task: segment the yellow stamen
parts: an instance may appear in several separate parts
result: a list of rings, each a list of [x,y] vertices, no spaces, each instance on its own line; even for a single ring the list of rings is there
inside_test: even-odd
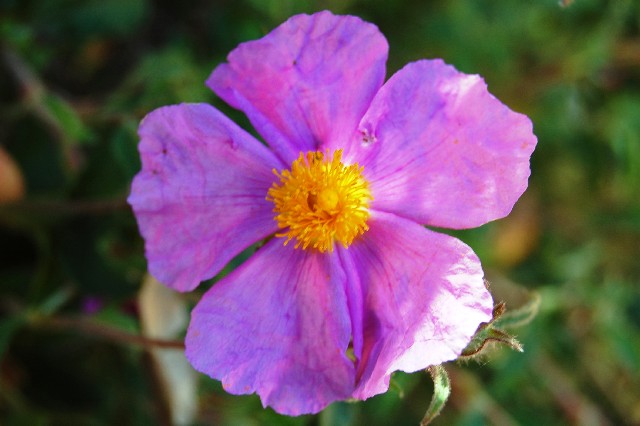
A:
[[[273,171],[281,179],[271,187],[266,198],[274,203],[275,219],[283,232],[275,234],[279,237],[286,237],[285,245],[295,237],[295,248],[312,248],[324,252],[333,250],[335,240],[339,241],[344,247],[348,247],[356,237],[368,230],[367,221],[369,217],[369,202],[373,199],[369,190],[368,183],[362,175],[363,168],[356,163],[348,166],[342,163],[342,150],[337,150],[330,161],[322,152],[313,152],[301,153],[298,159],[294,161],[290,169],[280,173]]]

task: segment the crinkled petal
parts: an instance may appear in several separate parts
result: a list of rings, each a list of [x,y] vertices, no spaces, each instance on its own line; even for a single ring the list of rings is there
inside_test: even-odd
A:
[[[387,390],[391,373],[397,370],[411,372],[457,358],[470,340],[480,323],[489,321],[492,317],[492,297],[484,285],[483,274],[479,260],[472,250],[458,239],[426,229],[411,221],[392,214],[373,212],[369,222],[370,229],[347,250],[356,267],[363,293],[363,345],[356,378],[355,398],[364,399]]]
[[[325,11],[311,15],[295,15],[261,39],[241,44],[229,54],[227,63],[217,67],[207,81],[208,86],[230,105],[245,112],[254,126],[286,164],[290,164],[302,152],[321,149],[323,143],[346,140],[351,137],[373,97],[384,81],[388,45],[384,37],[374,25],[352,16],[337,16]]]
[[[278,230],[272,214],[273,204],[265,200],[268,189],[277,178],[271,170],[283,168],[281,163],[267,148],[237,126],[212,106],[201,104],[183,104],[161,108],[152,112],[144,119],[139,128],[142,169],[134,180],[128,201],[134,210],[145,244],[149,270],[159,281],[177,290],[186,291],[193,289],[203,280],[213,277],[232,258],[251,244],[264,238]]]
[[[463,74],[439,60],[424,60],[409,64],[390,78],[375,98],[360,125],[360,133],[346,151],[345,160],[363,165],[374,195],[372,208],[397,214],[427,225],[457,229],[474,227],[507,215],[526,188],[529,175],[529,159],[537,141],[532,132],[532,124],[526,116],[512,111],[489,93],[481,76]]]
[[[283,239],[277,238],[270,241],[242,266],[216,284],[207,292],[193,311],[186,339],[186,354],[193,366],[198,370],[220,380],[227,391],[236,394],[258,393],[264,406],[270,406],[281,414],[294,415],[318,412],[333,401],[347,399],[353,390],[355,373],[353,364],[346,355],[350,337],[350,325],[345,292],[345,274],[336,255],[294,249],[292,244],[283,247]]]

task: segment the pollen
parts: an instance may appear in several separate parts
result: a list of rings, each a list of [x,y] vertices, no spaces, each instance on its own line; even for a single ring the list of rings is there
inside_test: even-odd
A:
[[[356,164],[346,165],[342,163],[342,150],[336,150],[330,159],[329,150],[324,154],[320,151],[303,153],[292,163],[291,169],[280,173],[274,170],[280,181],[273,184],[269,190],[266,199],[274,203],[275,218],[281,230],[276,236],[286,238],[285,245],[295,238],[295,248],[316,249],[322,252],[333,251],[336,240],[346,248],[350,246],[354,239],[368,230],[367,221],[369,217],[369,204],[372,198],[368,183],[363,176],[363,168]]]

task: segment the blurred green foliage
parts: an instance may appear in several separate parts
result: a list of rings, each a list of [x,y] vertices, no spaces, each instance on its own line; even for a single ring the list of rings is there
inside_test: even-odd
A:
[[[471,245],[482,259],[496,299],[515,307],[522,302],[522,287],[541,294],[540,314],[529,326],[513,330],[526,348],[523,354],[497,348],[482,365],[448,365],[454,392],[437,424],[473,425],[492,424],[640,424],[640,141],[640,3],[632,0],[576,0],[564,8],[557,0],[516,1],[510,0],[336,0],[314,1],[266,0],[193,0],[185,3],[166,0],[0,0],[0,148],[12,162],[0,165],[0,424],[33,425],[168,424],[166,401],[146,351],[115,333],[94,333],[74,321],[89,319],[109,330],[138,334],[137,296],[145,270],[143,247],[134,219],[125,201],[131,179],[139,168],[136,131],[139,120],[157,106],[182,102],[211,102],[249,129],[246,118],[221,103],[203,85],[208,74],[240,42],[259,37],[293,14],[324,9],[357,15],[378,25],[390,42],[389,75],[409,61],[440,56],[464,72],[481,74],[498,99],[531,117],[540,143],[533,157],[529,190],[508,218],[475,230],[454,233]],[[317,416],[289,418],[262,409],[256,396],[238,397],[225,394],[218,383],[201,376],[196,424],[237,425],[417,425],[429,404],[433,387],[427,373],[397,374],[390,392],[359,404],[336,403]],[[1,172],[17,169],[24,191]],[[8,202],[2,199],[3,184],[17,190]],[[227,267],[223,274],[250,254],[249,250]]]

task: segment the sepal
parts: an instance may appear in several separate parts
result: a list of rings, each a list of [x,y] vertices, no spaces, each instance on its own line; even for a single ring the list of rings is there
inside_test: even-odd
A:
[[[427,370],[431,376],[434,384],[434,389],[431,402],[423,418],[420,423],[420,426],[425,426],[429,424],[439,415],[448,399],[451,392],[451,386],[448,374],[442,365],[437,365],[433,366],[430,366]]]
[[[522,326],[531,322],[536,315],[540,305],[540,295],[531,291],[529,295],[529,300],[522,306],[507,312],[505,302],[500,302],[494,307],[492,320],[487,323],[482,323],[468,345],[462,352],[459,359],[472,359],[482,354],[489,343],[493,342],[506,345],[519,352],[525,351],[522,344],[513,336],[504,330]]]

